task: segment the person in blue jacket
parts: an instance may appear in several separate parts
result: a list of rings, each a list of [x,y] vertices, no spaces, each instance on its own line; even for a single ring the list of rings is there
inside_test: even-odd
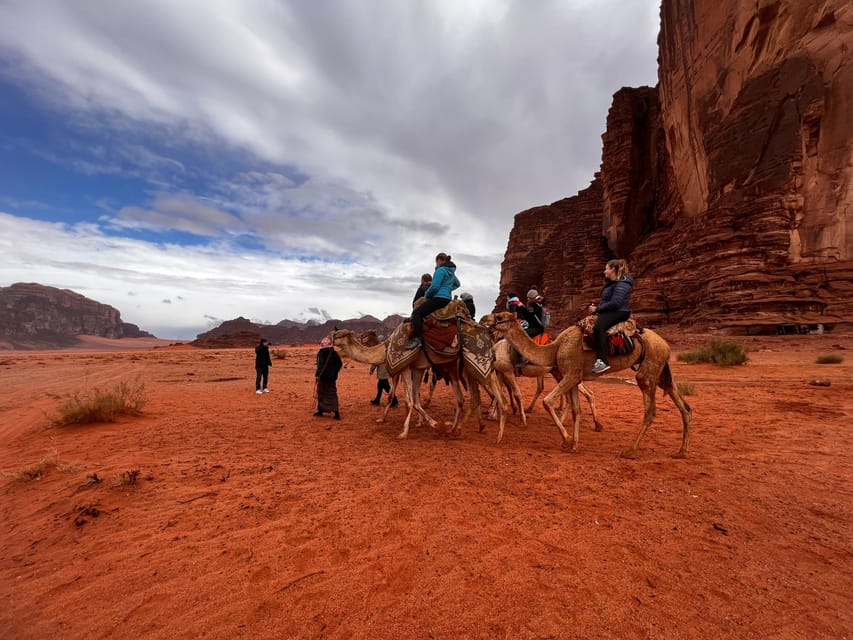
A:
[[[593,366],[593,373],[600,374],[610,369],[608,354],[608,341],[607,330],[613,326],[628,319],[630,315],[630,298],[634,281],[633,277],[629,274],[627,261],[620,259],[608,261],[604,271],[605,285],[602,291],[601,300],[598,304],[591,304],[587,309],[588,314],[598,314],[593,331],[593,336],[596,352],[596,360]]]
[[[406,345],[406,349],[419,348],[422,344],[423,326],[424,318],[431,313],[442,308],[451,302],[452,292],[460,286],[460,282],[455,274],[456,266],[453,262],[450,255],[440,252],[435,259],[436,268],[433,277],[432,282],[425,292],[424,301],[413,310],[411,318],[412,322],[412,340]]]

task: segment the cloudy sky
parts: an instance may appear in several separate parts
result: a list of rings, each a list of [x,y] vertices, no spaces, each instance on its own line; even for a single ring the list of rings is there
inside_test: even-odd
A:
[[[407,312],[421,273],[433,270],[436,252],[452,253],[462,285],[485,312],[493,303],[514,214],[571,195],[588,185],[600,163],[601,139],[612,94],[622,86],[655,85],[660,0],[79,0],[0,0],[0,286],[29,281],[69,289],[120,309],[123,319],[165,338],[188,338],[239,315],[261,322],[378,316]]]

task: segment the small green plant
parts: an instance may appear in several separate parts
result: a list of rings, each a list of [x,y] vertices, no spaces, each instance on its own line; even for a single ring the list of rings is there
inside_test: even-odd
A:
[[[676,385],[677,390],[681,396],[686,396],[693,395],[695,391],[695,385],[691,383],[678,382]]]
[[[286,359],[287,355],[286,351],[282,349],[275,349],[271,351],[271,357],[280,360]]]
[[[843,362],[843,356],[836,354],[828,354],[819,356],[815,359],[817,364],[838,364]]]
[[[85,424],[99,422],[112,422],[118,415],[139,415],[147,400],[147,395],[144,384],[138,380],[133,384],[123,381],[118,383],[110,390],[105,391],[97,388],[86,394],[76,393],[67,401],[59,407],[57,415],[52,419],[53,426],[60,426],[74,424]]]
[[[676,358],[689,364],[708,363],[723,366],[732,366],[746,363],[748,361],[747,350],[744,346],[739,343],[733,341],[713,340],[709,347],[704,347],[695,351],[679,354]]]

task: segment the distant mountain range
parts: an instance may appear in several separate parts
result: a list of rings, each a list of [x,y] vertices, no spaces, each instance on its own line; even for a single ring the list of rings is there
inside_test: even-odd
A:
[[[74,347],[79,343],[77,336],[88,335],[106,338],[155,338],[151,334],[130,323],[123,322],[119,311],[113,307],[100,303],[68,289],[60,289],[35,283],[17,283],[7,287],[0,287],[0,349],[50,349]],[[403,321],[403,316],[393,315],[383,320],[368,315],[358,319],[330,320],[321,324],[314,320],[303,323],[285,319],[275,325],[259,324],[242,317],[226,321],[217,327],[199,335],[191,344],[204,348],[246,347],[256,345],[262,336],[275,345],[296,345],[317,343],[337,327],[358,332],[373,330],[380,335],[388,335]]]
[[[192,344],[204,348],[218,348],[255,346],[261,338],[266,338],[274,345],[297,345],[317,343],[325,336],[335,329],[349,329],[358,333],[369,330],[374,330],[380,335],[389,335],[404,319],[399,315],[393,315],[381,320],[368,315],[357,319],[341,320],[337,319],[318,324],[314,321],[299,323],[289,320],[283,320],[275,325],[259,324],[242,317],[226,321],[214,329],[198,335]]]

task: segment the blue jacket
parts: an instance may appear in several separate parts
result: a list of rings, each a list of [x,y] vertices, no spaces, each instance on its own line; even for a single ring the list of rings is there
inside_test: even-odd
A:
[[[597,313],[609,311],[619,311],[630,312],[630,298],[634,280],[631,275],[627,275],[622,279],[613,281],[609,279],[606,283],[601,295],[601,301],[597,306]]]
[[[432,283],[424,294],[426,298],[441,298],[450,300],[452,297],[452,291],[461,286],[460,282],[455,275],[456,266],[452,261],[448,261],[437,267],[434,273]]]

